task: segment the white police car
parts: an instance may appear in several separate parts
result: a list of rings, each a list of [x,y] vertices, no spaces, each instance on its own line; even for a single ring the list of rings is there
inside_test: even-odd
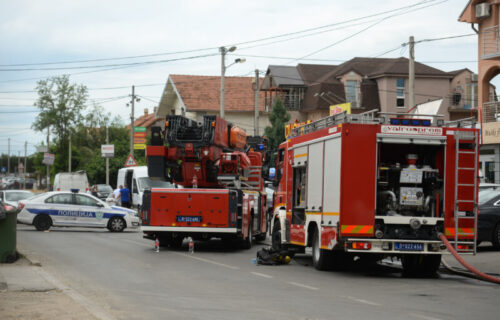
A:
[[[81,193],[65,191],[58,191],[45,193],[26,200],[19,201],[19,207],[20,211],[17,217],[18,222],[33,225],[40,231],[48,230],[52,226],[71,226],[94,227],[105,227],[114,232],[120,232],[127,228],[139,228],[139,219],[136,211],[118,206],[110,206],[101,200],[91,195]]]

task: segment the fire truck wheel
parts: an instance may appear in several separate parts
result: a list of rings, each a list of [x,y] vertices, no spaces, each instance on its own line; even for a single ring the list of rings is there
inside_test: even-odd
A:
[[[44,231],[49,230],[52,224],[52,220],[49,215],[44,214],[40,214],[36,216],[33,222],[33,224],[38,231]]]
[[[332,252],[327,250],[321,249],[320,240],[320,236],[318,231],[314,231],[313,237],[312,250],[312,255],[313,263],[314,267],[318,270],[331,270],[332,266]]]
[[[500,249],[500,224],[497,224],[497,225],[494,229],[492,236],[492,243],[494,248],[496,249]]]
[[[250,249],[252,246],[252,237],[253,239],[252,230],[252,225],[253,221],[251,220],[248,227],[248,234],[247,238],[244,239],[242,244],[242,248],[245,249]]]
[[[441,261],[441,255],[431,255],[411,254],[407,254],[402,257],[403,275],[409,277],[431,277],[435,276],[439,268]]]
[[[267,234],[268,233],[260,233],[260,234],[255,236],[255,240],[259,242],[262,242],[266,240]]]

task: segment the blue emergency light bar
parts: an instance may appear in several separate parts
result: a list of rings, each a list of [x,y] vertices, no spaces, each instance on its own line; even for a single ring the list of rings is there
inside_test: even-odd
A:
[[[403,125],[422,126],[430,126],[431,124],[431,120],[427,119],[416,119],[396,118],[391,118],[390,120],[390,124],[393,125]]]

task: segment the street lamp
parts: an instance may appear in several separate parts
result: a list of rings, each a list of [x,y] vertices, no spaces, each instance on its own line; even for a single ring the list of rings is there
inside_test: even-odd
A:
[[[224,118],[225,114],[224,113],[224,108],[225,80],[225,73],[226,69],[233,65],[237,63],[243,63],[247,60],[243,58],[239,58],[235,59],[233,63],[227,66],[225,66],[225,56],[227,52],[233,52],[237,49],[236,48],[235,46],[231,46],[229,49],[225,47],[220,47],[219,50],[221,54],[221,78],[220,99],[220,118]]]

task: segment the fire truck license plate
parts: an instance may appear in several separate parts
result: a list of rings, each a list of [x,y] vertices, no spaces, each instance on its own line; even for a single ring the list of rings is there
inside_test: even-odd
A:
[[[424,244],[422,243],[395,243],[395,250],[408,251],[423,251],[424,249]]]
[[[177,222],[201,222],[202,220],[201,216],[177,216]]]

